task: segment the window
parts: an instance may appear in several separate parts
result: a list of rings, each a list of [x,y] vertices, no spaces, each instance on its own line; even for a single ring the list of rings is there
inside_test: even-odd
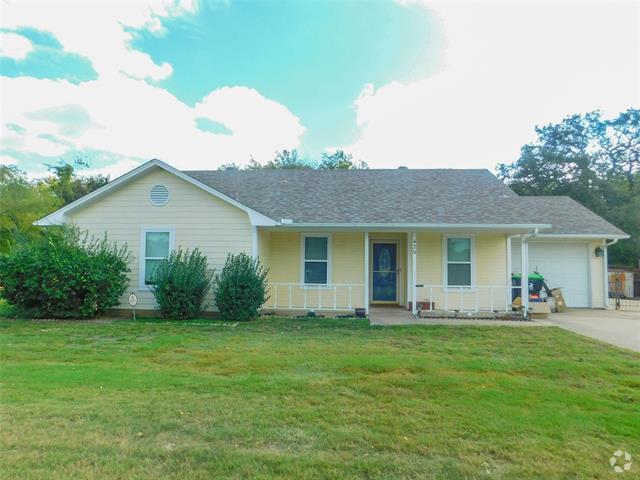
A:
[[[303,236],[303,250],[302,254],[303,262],[303,283],[308,284],[328,284],[330,275],[329,246],[329,236]]]
[[[464,286],[468,287],[472,285],[472,239],[467,237],[466,238],[458,237],[449,237],[445,240],[446,253],[446,282],[447,286]]]
[[[154,272],[159,263],[168,256],[173,247],[173,231],[166,229],[150,229],[143,231],[142,239],[141,270],[141,285],[151,285]]]

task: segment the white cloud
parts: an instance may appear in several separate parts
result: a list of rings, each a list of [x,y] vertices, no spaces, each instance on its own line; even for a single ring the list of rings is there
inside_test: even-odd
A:
[[[24,77],[16,78],[0,77],[0,86],[5,97],[2,109],[4,125],[1,145],[24,153],[59,156],[69,149],[105,151],[132,160],[159,158],[181,168],[214,168],[223,163],[248,161],[251,156],[262,161],[269,160],[278,149],[298,147],[304,130],[298,118],[281,105],[262,96],[255,90],[243,87],[224,88],[214,91],[194,107],[187,106],[165,90],[122,75],[76,84],[68,82]],[[201,131],[195,126],[198,117],[206,117],[223,124],[233,132],[229,135]],[[24,128],[26,132],[16,133],[5,126],[8,122]]]
[[[17,60],[21,60],[25,58],[29,52],[33,51],[33,47],[30,41],[26,38],[24,36],[9,32],[0,32],[0,56],[8,57]]]
[[[105,167],[84,169],[78,170],[78,173],[83,176],[104,175],[109,176],[112,180],[138,167],[142,163],[134,160],[126,159]]]
[[[144,29],[161,35],[163,31],[162,20],[191,13],[197,9],[197,2],[175,0],[136,2],[109,2],[86,0],[65,5],[57,1],[31,2],[8,2],[3,5],[2,27],[9,28],[30,27],[53,33],[66,51],[86,56],[100,76],[122,72],[139,79],[146,78],[159,81],[172,73],[171,65],[167,63],[157,64],[147,54],[131,49],[130,42],[133,36],[126,29]]]
[[[13,165],[18,163],[17,159],[7,155],[0,155],[0,165]]]
[[[238,145],[237,152],[231,156],[238,159],[248,159],[248,155],[254,154],[255,158],[271,159],[276,150],[280,150],[285,146],[293,147],[297,146],[305,130],[298,118],[291,113],[286,107],[272,100],[266,98],[254,89],[243,87],[224,87],[211,93],[195,106],[195,112],[198,117],[205,117],[224,125],[232,132],[233,137],[222,135],[218,136],[220,140],[231,140]]]
[[[37,8],[24,3],[10,3],[4,6],[3,28],[31,27],[54,33],[66,51],[86,55],[98,73],[97,79],[76,84],[63,80],[38,79],[30,77],[0,77],[2,132],[0,146],[26,155],[61,156],[70,151],[109,152],[113,158],[123,159],[102,171],[113,176],[122,173],[122,168],[156,157],[182,168],[214,168],[223,163],[248,161],[251,156],[261,161],[271,159],[277,149],[298,148],[304,129],[299,119],[283,106],[247,87],[225,87],[209,93],[194,107],[188,106],[167,91],[145,80],[165,78],[172,70],[171,64],[155,64],[147,54],[131,49],[126,28],[143,28],[158,34],[163,34],[162,19],[194,12],[196,2],[85,2],[62,8],[59,3],[44,3]],[[198,117],[205,117],[224,125],[233,133],[227,135],[202,131],[195,126]]]
[[[534,138],[534,125],[558,121],[570,114],[600,109],[607,114],[613,114],[640,103],[640,55],[638,5],[631,3],[555,3],[506,4],[470,3],[433,4],[433,10],[440,18],[446,37],[445,68],[436,75],[409,83],[394,82],[381,86],[365,85],[354,103],[361,138],[345,148],[374,167],[404,164],[411,167],[483,167],[492,168],[496,163],[515,160],[522,145]],[[411,2],[404,2],[410,8],[419,8]]]

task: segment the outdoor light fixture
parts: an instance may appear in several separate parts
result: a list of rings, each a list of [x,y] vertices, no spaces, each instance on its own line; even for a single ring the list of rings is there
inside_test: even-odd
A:
[[[603,257],[604,255],[604,249],[603,251],[602,247],[596,247],[595,250],[595,256],[598,257]]]

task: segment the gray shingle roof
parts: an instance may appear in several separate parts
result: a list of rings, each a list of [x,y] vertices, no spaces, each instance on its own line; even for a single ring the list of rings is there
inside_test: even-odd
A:
[[[530,213],[529,219],[535,218],[543,223],[551,224],[552,228],[540,232],[546,234],[564,234],[587,235],[599,234],[608,235],[625,235],[625,233],[598,215],[570,197],[566,196],[521,196],[517,200],[525,205]]]
[[[345,223],[383,224],[387,223],[432,224],[553,224],[552,233],[590,233],[619,235],[623,233],[600,217],[566,197],[520,197],[487,170],[456,170],[452,169],[406,170],[373,169],[369,170],[332,170],[188,171],[184,173],[274,220],[291,219],[295,223],[340,224]]]

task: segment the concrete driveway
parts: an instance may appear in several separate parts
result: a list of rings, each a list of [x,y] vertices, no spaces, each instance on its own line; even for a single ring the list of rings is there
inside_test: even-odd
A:
[[[566,312],[551,314],[548,320],[553,325],[599,340],[624,348],[640,351],[640,311],[581,309],[570,309]]]

